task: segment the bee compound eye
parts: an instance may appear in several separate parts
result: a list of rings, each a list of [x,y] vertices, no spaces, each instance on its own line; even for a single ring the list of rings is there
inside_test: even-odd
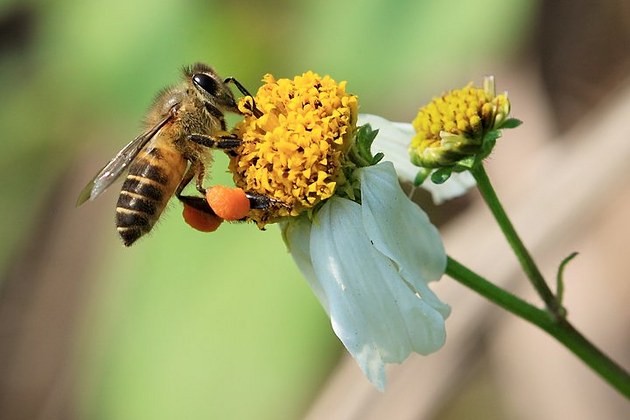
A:
[[[203,73],[198,73],[193,75],[192,79],[194,84],[204,90],[208,93],[212,95],[216,95],[219,87],[217,81],[213,78]]]

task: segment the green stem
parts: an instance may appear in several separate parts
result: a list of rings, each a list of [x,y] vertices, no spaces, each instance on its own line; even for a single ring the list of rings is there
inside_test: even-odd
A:
[[[446,274],[508,311],[538,326],[556,339],[583,361],[612,386],[630,400],[630,375],[625,370],[596,347],[582,335],[564,318],[555,316],[526,302],[518,297],[496,286],[453,259],[449,257],[446,270]]]
[[[477,183],[477,186],[482,196],[498,223],[503,233],[518,259],[525,273],[551,313],[560,318],[564,315],[564,311],[547,284],[539,269],[518,235],[501,204],[481,162],[470,170]]]

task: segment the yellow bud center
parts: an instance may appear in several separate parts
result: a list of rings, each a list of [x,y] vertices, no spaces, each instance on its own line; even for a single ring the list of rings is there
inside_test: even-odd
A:
[[[434,98],[429,104],[420,109],[413,123],[416,133],[410,145],[410,154],[413,162],[420,166],[433,167],[449,165],[460,159],[478,152],[484,135],[493,128],[499,117],[504,118],[509,111],[509,102],[505,94],[495,96],[493,83],[490,89],[475,88],[470,84],[463,88],[452,91],[438,98]]]

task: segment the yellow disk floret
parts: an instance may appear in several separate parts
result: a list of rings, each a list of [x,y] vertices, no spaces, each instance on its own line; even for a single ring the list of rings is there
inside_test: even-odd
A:
[[[410,145],[410,154],[413,162],[419,166],[430,167],[448,166],[463,158],[480,152],[484,135],[495,127],[499,121],[503,121],[509,112],[509,102],[506,94],[495,96],[492,79],[484,89],[474,87],[470,84],[461,89],[451,91],[439,98],[434,98],[432,102],[421,108],[413,123],[416,133]]]
[[[270,73],[263,77],[264,84],[255,95],[255,105],[263,114],[259,117],[253,116],[251,97],[244,97],[238,105],[245,116],[244,120],[235,127],[234,132],[242,141],[242,145],[236,149],[229,166],[237,186],[247,191],[265,195],[273,200],[271,208],[264,210],[252,210],[249,216],[261,226],[287,216],[295,216],[312,208],[320,202],[332,196],[340,179],[342,160],[349,147],[355,130],[357,114],[357,97],[345,92],[346,82],[337,83],[328,76],[321,77],[311,71],[292,79],[275,79]]]

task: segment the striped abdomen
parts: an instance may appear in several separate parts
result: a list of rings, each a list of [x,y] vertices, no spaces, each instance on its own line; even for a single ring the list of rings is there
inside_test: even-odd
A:
[[[186,167],[186,162],[178,152],[167,147],[158,148],[154,146],[141,151],[130,165],[128,175],[122,186],[116,209],[116,227],[126,247],[130,246],[140,237],[151,230],[153,226],[160,216],[170,198],[181,181]]]

